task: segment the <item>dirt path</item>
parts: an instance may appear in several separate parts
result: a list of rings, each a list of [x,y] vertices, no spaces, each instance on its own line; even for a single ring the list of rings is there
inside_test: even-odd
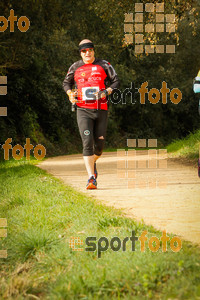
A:
[[[67,184],[72,186],[78,190],[96,198],[106,205],[124,209],[126,215],[141,221],[143,219],[146,224],[149,224],[160,230],[166,230],[167,233],[174,233],[189,241],[200,244],[200,180],[197,175],[197,168],[185,166],[168,159],[167,169],[136,169],[136,179],[118,178],[124,176],[123,171],[119,174],[119,165],[117,165],[117,152],[104,153],[97,163],[98,171],[98,189],[89,191],[85,189],[87,177],[82,155],[76,155],[62,156],[48,159],[38,166],[61,179]],[[138,155],[137,159],[141,161],[148,158],[143,155]],[[157,181],[157,187],[155,187],[155,181]]]

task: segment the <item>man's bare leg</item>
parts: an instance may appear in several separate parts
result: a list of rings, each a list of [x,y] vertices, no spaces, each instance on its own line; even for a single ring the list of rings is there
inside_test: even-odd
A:
[[[98,156],[94,154],[94,170],[96,180],[98,176],[98,175],[96,163],[97,159],[99,159],[99,158],[101,155]]]
[[[90,156],[83,156],[86,168],[89,178],[92,176],[94,176],[94,155]]]
[[[100,156],[98,156],[94,154],[95,155],[89,156],[83,156],[86,168],[89,178],[92,176],[94,176],[94,164],[96,161]]]
[[[94,154],[94,164],[97,160],[98,159],[101,157]]]

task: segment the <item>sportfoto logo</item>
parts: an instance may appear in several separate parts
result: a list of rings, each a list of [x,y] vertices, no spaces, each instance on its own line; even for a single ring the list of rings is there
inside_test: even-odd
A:
[[[125,151],[125,149],[117,149],[117,176],[121,181],[123,180],[128,189],[133,189],[137,188],[142,189],[153,189],[158,188],[163,189],[167,187],[167,176],[160,176],[160,172],[163,171],[164,174],[166,174],[167,168],[167,149],[154,149],[144,150],[141,148],[157,148],[157,139],[148,139],[148,145],[146,139],[128,139],[127,142],[128,151]],[[136,146],[142,150],[135,150]],[[149,169],[151,172],[147,172]]]
[[[131,97],[131,103],[134,104],[136,103],[135,96],[137,94],[139,94],[139,98],[140,104],[146,104],[147,97],[150,104],[157,104],[161,100],[162,104],[167,104],[170,98],[171,103],[176,104],[180,103],[182,99],[182,92],[177,88],[169,89],[166,82],[164,80],[162,83],[161,89],[154,88],[148,89],[148,81],[142,83],[140,88],[136,88],[134,82],[131,82],[131,88],[126,88],[123,92],[118,89],[114,89],[112,94],[109,96],[112,103],[116,105],[121,102],[126,105],[127,97],[129,94]],[[83,88],[81,89],[73,89],[73,92],[77,92],[79,98],[87,101],[87,102],[95,100],[100,99],[105,90],[104,89],[99,91],[98,88]],[[80,100],[77,102],[82,103],[82,101]],[[93,93],[98,93],[97,96]]]
[[[7,228],[6,230],[7,224],[7,219],[3,218],[0,218],[0,238],[6,238],[7,236]],[[7,258],[7,250],[4,250],[0,249],[0,258]]]
[[[101,253],[106,251],[110,248],[112,251],[116,252],[121,250],[124,252],[126,251],[127,243],[130,239],[131,243],[131,250],[135,252],[135,244],[139,239],[140,245],[140,251],[145,253],[146,245],[147,240],[148,242],[148,247],[151,252],[156,252],[160,249],[160,245],[162,241],[162,252],[167,252],[167,242],[171,241],[170,242],[170,247],[173,252],[180,252],[182,245],[181,239],[176,236],[171,239],[166,235],[166,231],[163,231],[162,235],[160,239],[156,236],[152,236],[148,241],[147,235],[148,231],[144,230],[139,237],[135,236],[135,231],[132,231],[132,237],[125,237],[122,241],[118,236],[111,238],[110,243],[108,238],[104,237],[97,239],[97,237],[86,237],[85,243],[88,247],[85,248],[85,251],[90,252],[95,252],[97,249],[97,257],[101,259]],[[83,247],[83,240],[80,239],[80,237],[71,237],[69,242],[69,246],[73,251],[77,251],[79,252],[84,251]]]
[[[24,150],[26,150],[26,159],[29,160],[30,160],[30,151],[33,150],[34,156],[37,160],[40,160],[44,158],[46,154],[46,149],[43,145],[39,144],[35,147],[31,144],[30,143],[30,138],[26,138],[26,143],[23,148],[22,146],[18,144],[13,147],[12,146],[10,143],[12,142],[12,138],[8,138],[2,146],[2,147],[4,151],[4,158],[5,160],[9,160],[9,150],[12,150],[12,157],[16,160],[20,160],[24,155]],[[34,151],[33,149],[34,148]]]
[[[162,3],[145,3],[147,4],[139,3],[135,3],[135,19],[133,19],[133,13],[126,13],[125,16],[124,30],[125,34],[125,44],[135,44],[135,53],[140,54],[145,52],[149,54],[154,53],[175,53],[175,45],[159,45],[154,43],[155,34],[158,40],[160,34],[166,32],[171,35],[175,36],[175,14],[164,14],[164,2]],[[149,16],[148,23],[144,24],[144,22]],[[145,33],[146,35],[146,41],[149,43],[145,45]],[[135,40],[134,42],[133,32],[135,35]]]
[[[162,86],[160,90],[153,88],[149,90],[148,89],[148,83],[147,81],[143,83],[142,84],[140,88],[135,88],[135,85],[133,81],[131,84],[131,88],[126,88],[122,93],[119,89],[114,89],[114,90],[110,97],[113,104],[117,104],[121,102],[122,99],[122,104],[126,104],[126,97],[128,94],[131,95],[131,103],[135,105],[135,94],[138,93],[140,94],[140,104],[146,104],[146,95],[148,95],[148,99],[150,103],[155,104],[157,104],[162,98],[162,104],[167,104],[168,100],[168,93],[170,97],[170,101],[174,104],[178,104],[182,99],[182,93],[178,88],[174,88],[170,91],[171,90],[167,87],[167,83],[164,81],[162,82]]]
[[[10,32],[14,32],[14,29],[15,21],[19,20],[18,21],[17,24],[18,29],[22,32],[26,32],[29,28],[30,27],[30,23],[29,19],[25,16],[22,16],[18,19],[16,18],[18,17],[14,15],[14,11],[12,8],[10,11],[10,15],[7,20],[4,16],[0,16],[0,28],[0,32],[5,32],[7,29],[10,22]],[[2,22],[3,24],[2,26],[1,24]]]
[[[4,96],[7,95],[7,76],[0,76],[0,96]],[[0,107],[0,117],[3,116],[7,116],[7,107]]]

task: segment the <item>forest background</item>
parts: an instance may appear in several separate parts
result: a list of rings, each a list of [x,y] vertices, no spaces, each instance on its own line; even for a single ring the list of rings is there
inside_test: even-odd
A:
[[[115,105],[111,103],[109,110],[109,120],[106,147],[111,148],[125,147],[127,138],[157,138],[160,145],[164,146],[177,138],[181,138],[200,128],[198,109],[198,100],[193,91],[193,80],[197,75],[200,65],[200,52],[199,41],[200,25],[199,20],[200,6],[199,1],[171,0],[165,2],[165,14],[176,14],[175,24],[176,28],[175,33],[145,33],[145,44],[176,44],[176,52],[172,54],[163,53],[145,54],[136,54],[134,44],[126,44],[124,36],[124,23],[125,13],[134,13],[136,0],[119,1],[115,0],[100,0],[96,2],[88,0],[81,1],[67,0],[24,0],[19,1],[0,0],[0,15],[9,18],[11,8],[17,17],[24,16],[28,17],[30,21],[30,27],[28,31],[23,33],[18,30],[16,21],[14,32],[10,32],[9,28],[4,32],[0,32],[0,76],[8,76],[8,94],[0,97],[1,102],[0,106],[9,108],[7,117],[0,117],[0,144],[4,143],[7,138],[13,138],[13,145],[18,143],[24,146],[26,138],[30,138],[32,144],[43,144],[47,150],[47,155],[55,155],[81,152],[81,142],[76,122],[76,114],[71,112],[71,106],[62,87],[62,83],[70,65],[79,59],[78,44],[83,38],[90,38],[95,43],[95,56],[109,61],[114,67],[121,81],[120,91],[124,91],[133,81],[136,87],[140,87],[143,82],[148,81],[148,89],[155,88],[160,89],[164,80],[170,89],[179,88],[183,96],[181,102],[176,105],[171,102],[168,95],[168,104],[162,104],[161,100],[156,104],[150,103],[147,97],[145,106],[141,104],[137,95],[136,103],[132,105],[130,94],[126,99],[126,104],[119,103]],[[155,14],[145,14],[145,23],[154,22]],[[151,3],[157,3],[162,2],[152,0]],[[144,0],[143,4],[151,2]]]

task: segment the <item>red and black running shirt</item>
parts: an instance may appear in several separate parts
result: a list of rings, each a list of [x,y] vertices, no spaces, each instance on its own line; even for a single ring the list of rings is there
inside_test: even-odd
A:
[[[73,86],[78,90],[78,100],[76,104],[79,107],[93,109],[98,109],[107,110],[108,106],[107,105],[107,99],[105,98],[101,99],[101,97],[96,97],[93,93],[101,91],[109,87],[115,89],[119,87],[119,80],[117,75],[114,69],[110,63],[105,60],[95,59],[93,63],[89,64],[85,64],[82,60],[77,61],[70,67],[66,76],[63,83],[63,87],[65,91],[72,90]]]

